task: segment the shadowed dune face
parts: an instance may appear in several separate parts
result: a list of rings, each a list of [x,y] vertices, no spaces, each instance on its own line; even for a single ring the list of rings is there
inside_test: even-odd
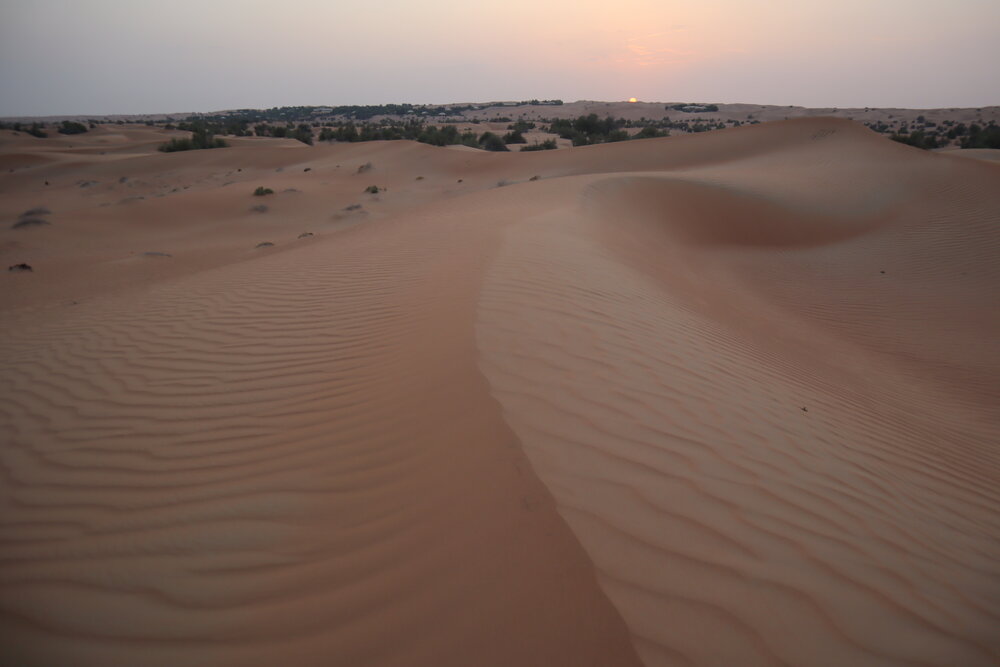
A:
[[[446,150],[403,142],[305,147],[292,141],[238,140],[231,149],[164,155],[153,152],[162,132],[131,128],[46,146],[10,140],[0,152],[17,169],[0,178],[0,213],[10,220],[44,205],[50,225],[15,230],[0,224],[0,252],[10,265],[27,260],[35,271],[7,274],[0,321],[0,643],[17,664],[146,665],[444,665],[995,664],[1000,658],[1000,459],[1000,351],[996,348],[1000,171],[995,165],[900,147],[842,120],[811,119],[694,136],[519,155]],[[251,211],[257,186],[273,189],[264,213]]]

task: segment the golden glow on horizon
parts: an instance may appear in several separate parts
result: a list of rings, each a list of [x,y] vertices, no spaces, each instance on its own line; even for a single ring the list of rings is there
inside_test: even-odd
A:
[[[629,103],[635,103],[638,101],[636,97],[632,97],[628,99]]]

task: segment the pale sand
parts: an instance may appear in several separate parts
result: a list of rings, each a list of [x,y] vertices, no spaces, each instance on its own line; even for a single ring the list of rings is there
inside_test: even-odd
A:
[[[5,665],[461,665],[996,664],[1000,657],[1000,348],[1000,262],[1000,165],[900,146],[844,120],[805,119],[706,134],[520,155],[447,150],[405,142],[308,147],[291,141],[242,139],[230,149],[161,155],[154,148],[169,133],[130,126],[64,138],[0,137],[0,252],[7,265],[28,262],[33,273],[5,273],[2,300],[0,629]],[[49,225],[9,229],[23,211],[42,206]],[[251,197],[258,184],[277,194]]]

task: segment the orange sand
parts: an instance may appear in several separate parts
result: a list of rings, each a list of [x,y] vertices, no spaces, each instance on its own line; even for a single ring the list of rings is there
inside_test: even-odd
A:
[[[845,120],[810,118],[682,137],[525,154],[450,150],[403,142],[308,147],[288,140],[240,139],[229,149],[161,155],[154,148],[171,133],[129,126],[46,140],[0,135],[0,249],[7,266],[26,261],[34,271],[3,274],[0,403],[0,663],[24,665],[833,665],[856,664],[992,665],[1000,661],[1000,311],[1000,164],[900,146]],[[38,206],[49,224],[10,230],[22,212]],[[257,185],[277,193],[253,198]]]

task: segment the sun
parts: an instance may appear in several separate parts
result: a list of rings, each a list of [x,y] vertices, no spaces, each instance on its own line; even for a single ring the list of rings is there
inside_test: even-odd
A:
[[[629,103],[635,103],[638,101],[636,97],[632,97],[628,99]]]

